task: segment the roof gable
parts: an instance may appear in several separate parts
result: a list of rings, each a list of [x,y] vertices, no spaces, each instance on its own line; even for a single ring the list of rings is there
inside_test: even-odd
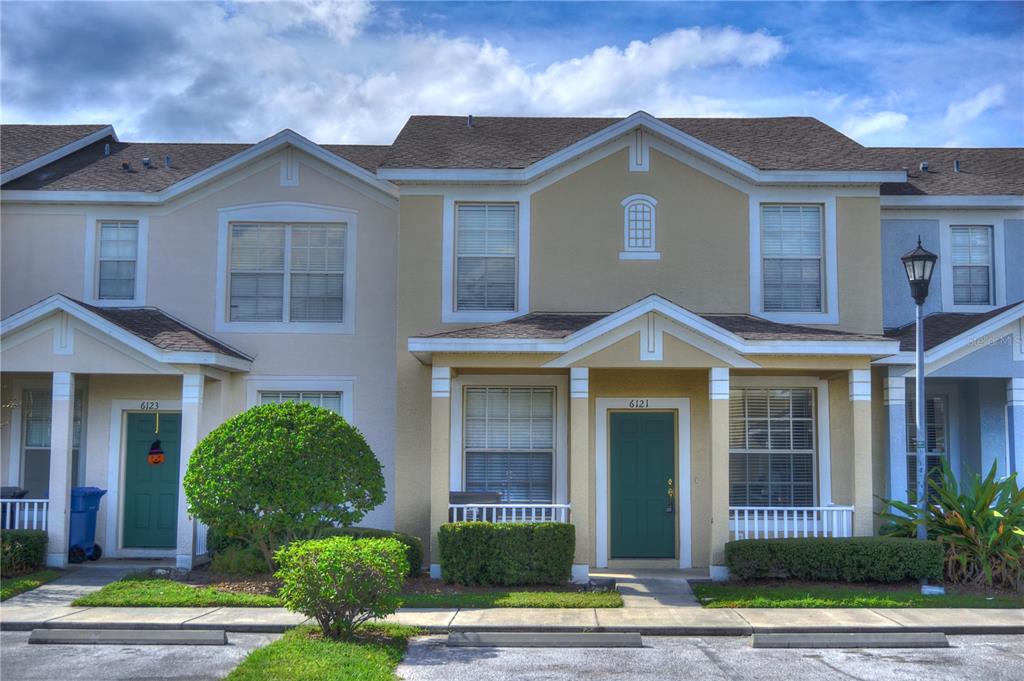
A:
[[[116,135],[112,126],[103,124],[77,125],[30,125],[9,124],[0,126],[0,150],[2,154],[0,161],[0,184],[13,180],[43,166],[54,162],[97,141],[107,139],[116,141]]]

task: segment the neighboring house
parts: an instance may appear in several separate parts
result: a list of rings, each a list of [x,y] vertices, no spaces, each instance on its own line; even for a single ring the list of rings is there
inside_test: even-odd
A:
[[[577,527],[575,578],[596,566],[692,566],[723,575],[723,545],[733,537],[872,534],[879,496],[907,496],[908,330],[914,312],[898,259],[918,238],[941,256],[928,321],[930,439],[965,473],[1000,461],[1001,472],[1024,469],[1022,282],[1010,280],[1024,262],[1024,154],[1021,150],[867,149],[815,119],[658,119],[641,112],[624,119],[412,117],[390,147],[317,145],[287,130],[256,145],[128,144],[100,126],[4,126],[3,152],[3,477],[48,500],[49,532],[60,545],[69,484],[109,487],[99,538],[114,555],[148,555],[157,547],[186,566],[205,549],[180,496],[181,456],[157,485],[137,463],[156,434],[179,433],[181,453],[226,417],[263,400],[306,399],[338,409],[365,433],[387,469],[388,502],[366,521],[426,538],[431,569],[437,573],[436,529],[451,518],[572,521]],[[459,503],[458,492],[491,494],[497,504]]]

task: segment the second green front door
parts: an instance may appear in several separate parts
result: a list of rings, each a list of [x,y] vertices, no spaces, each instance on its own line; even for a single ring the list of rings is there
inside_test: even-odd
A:
[[[161,413],[129,413],[127,417],[124,502],[123,546],[127,548],[174,548],[176,544],[177,509],[178,501],[181,418],[179,414]],[[147,460],[150,449],[155,440],[159,441],[165,457],[161,463],[151,463]]]
[[[611,558],[672,558],[675,554],[676,511],[674,494],[675,414],[667,412],[613,412],[610,417]]]

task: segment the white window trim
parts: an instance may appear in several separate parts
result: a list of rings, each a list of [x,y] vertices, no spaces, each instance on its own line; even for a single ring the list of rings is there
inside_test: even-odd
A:
[[[530,193],[520,189],[510,190],[503,188],[476,188],[466,187],[455,193],[445,193],[443,197],[442,236],[442,298],[441,321],[445,323],[476,322],[501,322],[524,314],[529,308],[530,238]],[[516,284],[516,304],[514,310],[502,311],[458,311],[455,306],[455,204],[462,202],[476,202],[517,203],[518,222]]]
[[[305,391],[340,392],[342,397],[341,414],[346,421],[354,425],[353,417],[354,409],[354,390],[355,378],[351,376],[262,376],[258,375],[245,377],[246,408],[250,408],[261,404],[260,397],[260,391]]]
[[[11,385],[12,404],[9,414],[9,458],[5,484],[11,486],[20,486],[23,481],[24,459],[24,450],[22,446],[24,425],[23,397],[26,390],[52,391],[52,381],[36,379],[15,379]],[[75,380],[74,392],[82,391],[82,431],[80,440],[78,470],[75,474],[84,482],[86,473],[86,457],[89,413],[88,408],[89,390],[86,376],[77,376]]]
[[[643,194],[634,194],[623,199],[621,203],[623,210],[623,249],[619,254],[619,260],[661,260],[661,255],[657,248],[657,231],[656,227],[657,213],[656,207],[658,202],[654,197]],[[637,203],[646,203],[650,205],[651,211],[651,244],[649,248],[629,247],[629,211],[631,206]]]
[[[299,333],[354,334],[356,328],[357,250],[357,210],[331,206],[289,202],[274,202],[227,207],[219,209],[219,217],[217,262],[215,331],[239,333]],[[234,222],[266,222],[289,223],[309,222],[346,223],[343,322],[250,322],[230,321],[228,306],[229,250],[230,225]]]
[[[829,382],[815,377],[795,376],[732,376],[730,387],[749,388],[783,388],[808,387],[816,389],[816,412],[815,416],[816,438],[815,477],[816,486],[815,493],[815,505],[821,507],[833,505],[832,494],[832,480],[831,471],[829,389]]]
[[[985,312],[993,310],[1006,304],[1005,241],[1004,216],[988,213],[965,212],[961,215],[939,217],[940,252],[939,257],[939,265],[941,280],[942,310],[949,312]],[[955,304],[953,288],[952,239],[952,228],[961,226],[988,226],[992,228],[992,305]]]
[[[596,484],[595,497],[596,535],[596,567],[607,568],[610,554],[610,480],[609,476],[610,456],[610,411],[658,411],[677,410],[677,487],[678,553],[679,569],[686,569],[693,566],[692,547],[692,532],[693,512],[691,498],[691,487],[693,483],[691,471],[690,412],[690,399],[686,397],[648,397],[637,396],[621,398],[596,398],[595,445],[595,462]],[[648,408],[642,410],[630,409],[630,402],[642,399]]]
[[[836,199],[835,192],[827,190],[820,192],[803,190],[798,192],[777,192],[749,195],[749,280],[751,313],[768,320],[782,323],[813,324],[839,324]],[[824,289],[822,300],[824,308],[821,312],[766,312],[763,308],[761,231],[761,204],[820,204],[824,206],[824,238],[822,252],[824,267],[822,272]]]
[[[89,304],[100,307],[141,307],[146,305],[148,261],[149,215],[140,213],[136,210],[112,207],[99,211],[87,211],[86,216],[85,261],[83,291],[83,300]],[[100,223],[105,221],[134,222],[138,223],[135,281],[135,289],[133,299],[99,299],[99,263]]]
[[[465,387],[488,386],[512,386],[555,387],[555,403],[554,416],[555,420],[553,473],[553,504],[568,504],[568,420],[569,384],[567,375],[544,374],[530,375],[497,375],[475,375],[457,376],[451,380],[450,462],[449,491],[464,491],[463,432],[463,400]]]

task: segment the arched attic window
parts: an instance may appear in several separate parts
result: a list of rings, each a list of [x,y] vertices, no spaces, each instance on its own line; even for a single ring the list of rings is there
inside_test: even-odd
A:
[[[660,254],[656,249],[656,210],[657,200],[650,196],[637,194],[628,197],[621,202],[624,209],[624,245],[623,250],[619,255],[620,259],[627,260],[660,260]]]

